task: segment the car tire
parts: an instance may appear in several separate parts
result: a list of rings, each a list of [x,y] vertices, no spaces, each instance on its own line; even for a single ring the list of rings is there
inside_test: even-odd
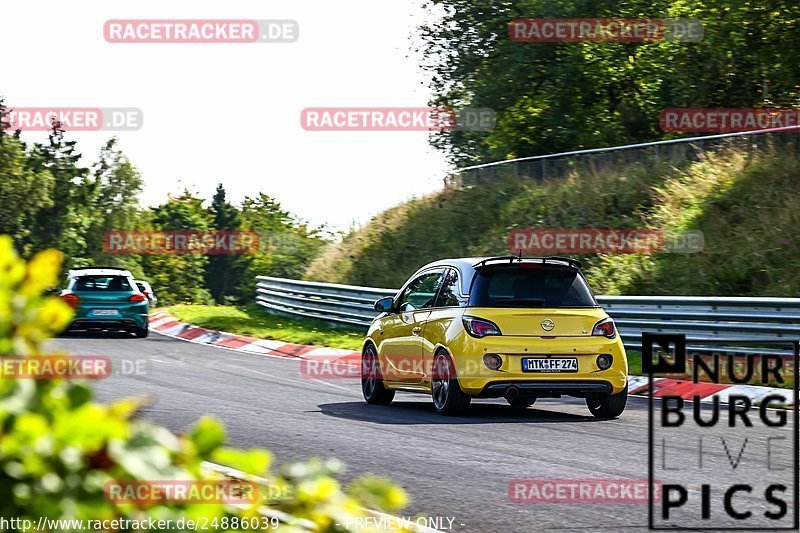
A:
[[[368,345],[363,351],[361,364],[362,378],[361,382],[363,395],[367,403],[374,405],[387,405],[391,403],[395,395],[395,391],[387,389],[384,385],[380,363],[374,346]]]
[[[622,391],[616,394],[609,394],[589,396],[586,400],[587,406],[594,417],[605,419],[610,418],[615,418],[621,415],[626,406],[627,400],[627,386]]]
[[[447,416],[457,415],[466,411],[470,404],[471,398],[462,391],[459,384],[451,357],[445,351],[438,351],[434,358],[433,377],[431,384],[431,391],[434,407],[437,413]]]
[[[136,337],[139,338],[144,338],[148,337],[149,333],[149,326],[147,323],[144,328],[140,328],[136,327],[134,332]]]
[[[511,399],[507,399],[507,401],[511,407],[518,408],[524,408],[531,407],[535,402],[537,398],[535,397],[518,397]]]

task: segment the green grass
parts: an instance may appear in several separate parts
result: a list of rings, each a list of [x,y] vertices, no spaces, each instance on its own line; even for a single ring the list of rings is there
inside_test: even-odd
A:
[[[379,287],[399,287],[419,266],[442,258],[509,254],[508,234],[516,228],[604,228],[660,230],[670,234],[701,230],[705,237],[705,250],[699,253],[607,254],[580,254],[588,280],[597,294],[756,296],[791,296],[800,293],[800,194],[797,185],[800,174],[800,160],[796,149],[783,147],[772,152],[763,151],[754,156],[733,148],[673,167],[665,163],[652,169],[634,165],[591,172],[580,169],[566,179],[543,183],[521,180],[502,180],[463,190],[446,190],[409,201],[380,213],[364,226],[331,245],[312,262],[305,274],[305,279]]]
[[[629,375],[635,375],[639,376],[644,375],[642,371],[642,356],[640,351],[634,350],[630,350],[626,349],[629,371]]]
[[[251,304],[242,307],[198,305],[177,305],[160,309],[182,321],[206,328],[242,335],[306,345],[312,345],[355,350],[360,350],[365,331],[360,331],[337,328],[320,321],[298,318],[289,318],[268,313],[261,307],[255,304]]]

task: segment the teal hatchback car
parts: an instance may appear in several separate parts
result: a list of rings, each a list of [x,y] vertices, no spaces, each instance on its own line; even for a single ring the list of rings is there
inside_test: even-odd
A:
[[[134,277],[128,270],[112,267],[94,267],[69,271],[67,288],[61,292],[60,298],[75,309],[75,315],[67,331],[82,330],[107,331],[127,331],[141,338],[147,337],[149,332],[149,304],[147,296],[142,293],[134,282]]]

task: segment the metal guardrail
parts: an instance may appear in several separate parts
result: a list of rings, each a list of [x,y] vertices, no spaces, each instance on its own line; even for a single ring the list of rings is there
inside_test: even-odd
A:
[[[685,333],[688,338],[707,343],[719,339],[734,341],[738,339],[751,341],[785,339],[789,341],[800,339],[800,298],[689,297],[679,296],[598,296],[598,301],[615,321],[626,347],[640,349],[641,332]],[[294,316],[319,319],[334,324],[367,328],[377,314],[373,308],[374,301],[382,297],[396,295],[397,289],[375,288],[314,282],[258,276],[256,302],[271,311]],[[753,347],[738,347],[726,344],[726,351],[745,353],[753,351]],[[713,351],[713,345],[691,346],[695,351]],[[759,353],[784,353],[773,348],[762,348]]]
[[[653,167],[661,163],[678,164],[699,159],[709,150],[728,147],[746,150],[748,154],[779,144],[788,150],[787,144],[794,144],[794,150],[800,149],[798,141],[799,126],[788,127],[692,137],[540,155],[500,161],[460,168],[450,172],[444,179],[444,188],[468,188],[506,178],[534,180],[540,182],[564,178],[572,172],[580,170],[594,171],[604,167],[615,167],[638,163]]]

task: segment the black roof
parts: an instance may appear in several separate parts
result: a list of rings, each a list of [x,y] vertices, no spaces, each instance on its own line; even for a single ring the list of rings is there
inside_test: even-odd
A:
[[[481,257],[444,259],[432,262],[422,267],[409,278],[410,279],[414,277],[421,272],[428,269],[438,267],[452,267],[459,271],[461,284],[461,291],[464,295],[469,294],[470,287],[476,270],[486,266],[503,263],[512,264],[526,262],[537,262],[546,263],[569,268],[579,269],[583,266],[580,261],[574,259],[554,256],[552,257],[532,257],[506,256],[498,256],[494,257]]]

